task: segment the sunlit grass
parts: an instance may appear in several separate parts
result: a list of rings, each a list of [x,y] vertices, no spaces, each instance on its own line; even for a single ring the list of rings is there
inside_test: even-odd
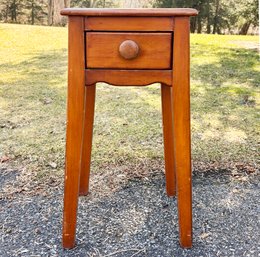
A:
[[[42,174],[51,170],[49,163],[53,162],[57,163],[57,172],[63,169],[64,159],[66,107],[67,59],[67,28],[58,28],[34,26],[0,24],[0,156],[9,156],[14,165],[21,165]],[[192,145],[194,161],[209,162],[215,161],[224,162],[241,161],[255,163],[258,157],[259,125],[259,57],[256,51],[243,48],[235,42],[242,41],[257,42],[257,37],[246,36],[191,35],[191,99],[192,121]],[[162,161],[163,154],[160,89],[158,85],[142,88],[127,88],[114,87],[103,84],[98,86],[93,147],[93,170],[99,170],[101,166],[107,165],[134,164],[146,159]]]

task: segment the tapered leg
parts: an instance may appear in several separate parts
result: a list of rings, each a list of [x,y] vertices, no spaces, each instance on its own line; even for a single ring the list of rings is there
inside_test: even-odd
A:
[[[173,86],[172,93],[173,97],[174,143],[175,167],[177,182],[178,209],[179,215],[179,221],[180,243],[182,247],[192,247],[192,203],[191,180],[191,152],[190,129],[190,109],[189,60],[189,17],[176,17],[175,20],[174,43],[174,49],[173,54],[174,58],[173,77]]]
[[[87,195],[89,190],[89,177],[90,173],[91,153],[92,144],[93,126],[94,119],[95,99],[96,85],[92,85],[90,86],[86,86],[85,91],[85,105],[84,122],[83,143],[82,147],[81,164],[80,183],[79,194],[82,195]]]
[[[63,248],[72,248],[75,243],[75,236],[79,188],[81,161],[81,150],[83,134],[84,97],[85,90],[84,67],[84,19],[81,17],[69,17],[69,50],[68,59],[69,63],[68,76],[68,89],[67,112],[67,122],[66,143],[65,174],[64,196],[63,231]]]
[[[166,191],[168,196],[175,196],[176,194],[176,183],[175,179],[174,162],[174,151],[173,128],[173,114],[172,109],[173,111],[172,104],[172,88],[163,84],[161,86],[162,108],[163,125],[164,147],[165,166],[166,186]]]

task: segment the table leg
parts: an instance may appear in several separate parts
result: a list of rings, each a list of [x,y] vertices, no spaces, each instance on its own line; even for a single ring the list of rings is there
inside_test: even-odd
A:
[[[189,17],[176,17],[175,20],[174,43],[174,50],[173,54],[174,58],[173,77],[173,87],[172,91],[173,99],[174,141],[175,147],[174,151],[175,157],[175,167],[177,182],[178,210],[179,214],[179,220],[180,242],[181,246],[188,248],[192,246],[192,203],[191,180],[191,152],[190,129],[190,104],[189,57]]]
[[[90,174],[91,154],[92,143],[93,129],[94,118],[95,100],[96,86],[95,84],[90,86],[86,86],[85,91],[85,101],[84,122],[83,143],[82,147],[81,164],[80,184],[79,193],[81,195],[87,195],[89,190],[89,178]]]
[[[163,125],[164,147],[165,168],[166,184],[166,191],[168,196],[175,196],[176,194],[176,183],[174,167],[174,151],[173,128],[173,123],[172,100],[172,88],[166,85],[162,84],[161,86],[162,108]]]
[[[64,199],[63,228],[63,248],[72,248],[75,243],[76,222],[77,216],[78,199],[80,175],[81,161],[81,152],[83,133],[84,97],[85,91],[84,62],[84,19],[81,17],[69,17],[69,50],[68,57],[69,61],[68,78],[68,89],[67,112],[67,122],[66,145],[65,172]]]

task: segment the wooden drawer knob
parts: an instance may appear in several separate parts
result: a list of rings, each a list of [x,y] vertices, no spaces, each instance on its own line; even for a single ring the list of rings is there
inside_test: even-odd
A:
[[[137,43],[131,40],[126,40],[122,42],[119,47],[119,52],[120,54],[123,58],[128,60],[133,59],[137,57],[139,52],[139,47]]]

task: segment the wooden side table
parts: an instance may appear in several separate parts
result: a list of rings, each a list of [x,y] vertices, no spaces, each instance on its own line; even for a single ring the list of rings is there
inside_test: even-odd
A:
[[[191,247],[192,243],[191,157],[190,134],[190,107],[189,36],[190,16],[198,15],[195,9],[166,9],[64,9],[60,14],[69,16],[68,96],[67,105],[66,169],[65,176],[63,235],[63,248],[72,248],[75,243],[75,236],[78,201],[78,195],[84,195],[88,194],[92,138],[96,82],[106,82],[113,85],[124,86],[142,86],[157,82],[161,83],[164,143],[166,182],[166,191],[169,196],[174,196],[176,192],[175,179],[176,175],[177,185],[180,240],[181,247]]]

